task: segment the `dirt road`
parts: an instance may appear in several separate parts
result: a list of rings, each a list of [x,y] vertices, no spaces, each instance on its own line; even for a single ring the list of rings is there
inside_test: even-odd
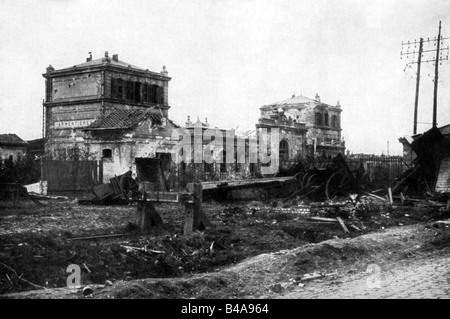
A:
[[[325,280],[309,286],[299,287],[287,294],[281,295],[277,298],[290,299],[377,299],[388,299],[392,298],[397,299],[430,299],[450,299],[450,256],[441,255],[436,257],[414,259],[383,266],[378,268],[376,264],[372,264],[368,267],[368,271],[355,274],[347,274],[337,279]]]

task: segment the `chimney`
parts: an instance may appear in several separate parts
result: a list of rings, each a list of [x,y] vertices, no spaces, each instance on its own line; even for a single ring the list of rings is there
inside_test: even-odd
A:
[[[90,57],[86,58],[86,62],[88,62],[92,61],[92,52],[88,52],[89,56]]]
[[[113,61],[118,62],[119,61],[118,58],[118,54],[114,54],[112,58]]]
[[[319,97],[318,93],[316,93],[315,100],[319,102],[320,102],[320,95]]]

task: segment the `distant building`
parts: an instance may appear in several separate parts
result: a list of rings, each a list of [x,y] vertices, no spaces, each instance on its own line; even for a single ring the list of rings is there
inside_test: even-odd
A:
[[[191,161],[187,163],[183,163],[180,168],[181,176],[193,177],[195,175],[202,180],[217,180],[253,178],[259,175],[259,164],[255,153],[252,162],[250,162],[251,144],[255,147],[253,152],[257,152],[257,137],[249,134],[246,135],[233,129],[228,129],[215,127],[211,127],[207,120],[203,123],[198,117],[196,122],[191,122],[189,116],[183,129],[187,130],[190,134],[192,138],[191,144],[192,148]],[[195,151],[210,154],[213,162],[209,163],[205,160],[201,163],[194,163]],[[203,137],[201,143],[201,148],[195,149],[195,144],[194,140],[196,132],[200,132]],[[215,142],[221,137],[220,144]],[[206,149],[210,147],[209,151]]]
[[[0,134],[0,159],[4,160],[7,159],[11,159],[16,160],[22,156],[27,153],[27,149],[28,143],[15,134]]]
[[[341,134],[341,116],[342,110],[338,101],[336,105],[331,105],[321,102],[318,93],[314,100],[303,96],[293,96],[289,99],[265,105],[260,108],[261,115],[256,125],[257,129],[266,128],[279,128],[281,133],[280,140],[280,157],[285,159],[294,157],[300,154],[309,155],[320,155],[333,156],[340,152],[344,155],[345,149],[345,143],[342,139]]]

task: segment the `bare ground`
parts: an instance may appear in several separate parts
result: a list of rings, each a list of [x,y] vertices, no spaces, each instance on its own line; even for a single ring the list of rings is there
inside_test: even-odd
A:
[[[80,291],[72,291],[66,287],[66,267],[72,263],[82,265],[82,285],[88,285],[94,289],[93,298],[274,298],[285,295],[303,284],[303,275],[315,272],[337,276],[349,271],[363,272],[369,263],[389,263],[437,250],[447,246],[449,237],[447,229],[424,228],[424,223],[432,218],[443,217],[444,213],[410,207],[386,208],[361,212],[367,215],[358,217],[367,228],[365,232],[353,231],[345,237],[338,224],[326,225],[306,222],[296,214],[283,213],[257,203],[204,203],[204,209],[213,225],[202,232],[196,232],[190,236],[182,236],[183,208],[177,205],[159,205],[158,209],[165,225],[147,234],[136,234],[132,228],[136,206],[81,206],[74,199],[61,201],[48,201],[45,207],[39,207],[31,202],[21,202],[17,208],[6,202],[0,202],[0,262],[8,267],[0,265],[0,290],[2,298],[84,298]],[[101,234],[125,234],[121,237],[103,239],[73,240],[77,237]],[[145,247],[154,252],[142,253],[128,250],[122,246]],[[18,277],[45,288],[40,290]],[[257,210],[251,208],[257,205],[268,208]],[[106,280],[112,281],[113,286],[105,285]]]

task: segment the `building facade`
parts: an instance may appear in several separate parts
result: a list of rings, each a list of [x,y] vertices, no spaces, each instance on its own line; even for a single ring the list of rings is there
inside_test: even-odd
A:
[[[54,158],[67,158],[69,149],[82,149],[85,141],[85,134],[83,130],[103,115],[115,110],[152,109],[156,109],[167,117],[169,108],[168,97],[168,85],[170,78],[165,68],[159,73],[134,66],[120,60],[116,54],[111,57],[106,51],[104,57],[93,60],[91,56],[87,58],[86,62],[67,68],[56,70],[50,65],[44,74],[46,91],[44,104],[45,112],[45,128],[46,152]]]
[[[191,156],[185,157],[183,162],[180,167],[180,176],[185,176],[187,180],[192,179],[196,177],[200,180],[206,181],[223,180],[231,179],[236,180],[254,178],[260,176],[259,164],[257,156],[258,146],[257,137],[236,132],[236,130],[215,127],[211,127],[207,120],[203,122],[198,119],[192,123],[189,116],[182,130],[185,130],[191,138],[190,145]],[[204,160],[200,163],[196,161],[196,157]]]
[[[341,136],[341,116],[342,110],[338,101],[336,105],[331,105],[321,102],[318,93],[314,100],[303,96],[293,96],[289,99],[262,106],[260,109],[261,115],[256,126],[258,130],[264,127],[280,128],[280,158],[287,159],[295,157],[299,155],[320,155],[333,156],[339,153],[345,154],[345,143]]]

